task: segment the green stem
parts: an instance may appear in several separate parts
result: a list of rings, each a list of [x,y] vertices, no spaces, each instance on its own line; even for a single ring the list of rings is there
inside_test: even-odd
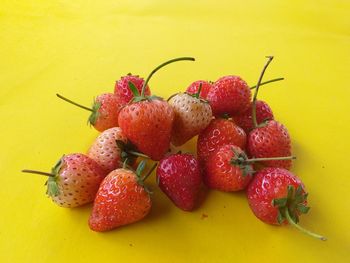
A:
[[[44,172],[33,170],[23,169],[25,170],[20,171],[26,173],[28,173],[37,174],[51,177],[55,177],[55,174]]]
[[[151,174],[156,167],[158,163],[154,163],[154,164],[148,172],[142,179],[142,181],[145,181]]]
[[[132,155],[145,158],[150,159],[150,157],[144,154],[134,151],[128,150],[130,151],[125,151],[128,153]]]
[[[302,232],[315,238],[322,240],[322,241],[326,241],[327,239],[327,238],[318,234],[317,234],[305,229],[293,221],[293,220],[290,216],[288,209],[288,207],[285,208],[285,213],[287,221],[293,226],[295,227]]]
[[[254,127],[255,128],[257,128],[258,125],[256,117],[256,101],[259,88],[260,87],[263,76],[266,70],[266,69],[272,60],[273,58],[273,56],[267,56],[268,60],[263,69],[261,73],[257,84],[256,87],[253,99],[252,106],[252,116]]]
[[[195,94],[195,98],[199,99],[200,97],[200,93],[202,89],[202,83],[200,83],[199,86],[197,93]]]
[[[281,78],[277,78],[273,79],[263,82],[260,83],[260,86],[262,86],[266,84],[279,81],[284,80],[284,79],[282,76]],[[249,88],[251,89],[251,90],[256,88],[257,87],[256,85]]]
[[[287,156],[285,157],[271,157],[261,158],[257,158],[247,159],[246,162],[257,162],[262,161],[279,160],[293,160],[297,158],[294,156]]]
[[[174,62],[180,61],[184,60],[195,61],[195,59],[191,57],[182,57],[178,58],[172,59],[163,63],[154,69],[149,75],[144,83],[142,87],[141,96],[142,97],[144,97],[145,90],[148,83],[152,76],[160,69],[165,66]]]
[[[65,101],[81,108],[89,111],[93,112],[93,109],[86,107],[71,100],[66,98],[59,94],[56,94],[56,96]]]

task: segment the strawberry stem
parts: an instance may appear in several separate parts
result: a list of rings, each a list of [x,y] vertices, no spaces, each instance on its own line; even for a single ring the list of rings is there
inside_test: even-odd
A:
[[[81,108],[89,111],[93,112],[93,109],[87,107],[77,103],[71,100],[66,98],[59,94],[56,94],[57,97],[65,101]]]
[[[295,222],[294,221],[291,217],[289,213],[289,211],[288,207],[285,207],[285,215],[287,220],[291,225],[295,227],[302,232],[315,238],[319,239],[326,242],[327,238],[318,234],[317,234],[305,229],[299,225]]]
[[[263,82],[260,83],[260,86],[262,86],[266,84],[279,81],[284,80],[284,79],[282,76],[281,78],[277,78],[273,79]],[[256,85],[249,88],[251,89],[251,90],[256,88],[257,87]]]
[[[160,69],[165,66],[174,62],[185,60],[191,61],[195,61],[195,59],[191,57],[180,57],[178,58],[172,59],[163,63],[154,69],[149,75],[144,83],[142,87],[141,96],[142,97],[144,97],[145,90],[148,83],[152,76]]]
[[[293,160],[297,158],[294,156],[287,156],[285,157],[273,157],[259,158],[255,158],[247,159],[246,161],[247,163],[252,162],[266,161],[273,160]]]
[[[200,98],[200,93],[202,89],[202,83],[200,83],[199,86],[198,90],[194,97],[198,99]]]
[[[126,152],[126,153],[136,156],[145,158],[150,159],[150,157],[146,155],[135,151],[129,150],[127,151]]]
[[[45,172],[33,170],[23,169],[25,170],[20,171],[24,173],[29,173],[42,175],[50,177],[55,177],[55,174]]]
[[[257,84],[256,87],[253,99],[252,106],[252,116],[254,127],[255,128],[257,128],[258,125],[256,115],[256,103],[258,91],[261,84],[262,79],[265,72],[268,66],[273,59],[273,56],[267,56],[268,60],[265,65],[261,73]]]
[[[154,163],[154,164],[144,177],[141,179],[143,182],[148,178],[156,167],[158,163]]]

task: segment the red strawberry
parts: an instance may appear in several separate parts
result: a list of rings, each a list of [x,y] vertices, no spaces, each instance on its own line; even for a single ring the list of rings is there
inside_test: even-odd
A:
[[[202,100],[197,97],[184,93],[179,93],[171,97],[168,101],[175,113],[175,117],[173,126],[171,142],[176,146],[180,146],[186,142],[206,128],[212,119],[212,113],[210,105],[206,102]]]
[[[253,121],[252,118],[252,103],[247,110],[242,113],[233,117],[236,124],[242,128],[248,134],[254,127]],[[273,120],[274,118],[272,110],[266,102],[257,99],[256,104],[256,115],[257,123],[258,125],[262,123],[267,120]]]
[[[139,77],[140,76],[136,75],[128,74],[128,75],[121,77],[121,79],[116,82],[114,92],[118,98],[119,98],[121,103],[124,105],[130,102],[133,98],[133,94],[129,88],[129,82],[131,82],[138,90],[141,94],[142,87],[144,83],[144,79]],[[150,96],[151,94],[150,90],[148,86],[146,86],[145,90],[145,94],[146,96]]]
[[[151,200],[148,192],[144,187],[143,181],[150,173],[143,178],[142,179],[140,174],[144,166],[144,162],[141,162],[136,173],[132,171],[123,168],[117,169],[108,174],[101,184],[96,196],[89,222],[90,229],[99,232],[107,231],[118,227],[124,225],[133,223],[142,219],[148,214],[151,208]]]
[[[247,150],[250,156],[254,158],[278,157],[281,156],[291,156],[291,141],[287,129],[281,124],[276,121],[272,120],[273,121],[268,121],[266,125],[261,127],[256,128],[249,133],[247,143]],[[261,162],[263,165],[271,167],[279,167],[287,169],[291,169],[292,161],[290,160],[274,160],[270,161],[265,161]]]
[[[129,86],[134,95],[133,103],[126,105],[120,112],[118,120],[120,126],[127,138],[136,146],[138,150],[144,153],[154,160],[160,160],[169,149],[172,128],[175,114],[171,106],[160,98],[155,96],[149,97],[145,96],[145,88],[149,80],[154,73],[167,64],[181,60],[193,60],[195,59],[186,57],[184,58],[179,58],[168,61],[162,64],[152,71],[144,84],[140,94],[136,87],[130,82]]]
[[[40,174],[48,176],[47,184],[47,193],[57,205],[70,208],[80,206],[93,201],[99,186],[101,182],[106,175],[106,172],[93,160],[82,154],[70,154],[62,157],[52,170],[51,173],[47,173],[30,170],[23,170],[23,172]]]
[[[268,60],[264,67],[262,72],[259,78],[257,86],[255,92],[252,104],[252,118],[254,126],[254,129],[248,134],[247,149],[250,156],[256,158],[276,157],[283,156],[291,156],[291,141],[287,129],[281,124],[276,121],[272,120],[262,124],[258,125],[257,121],[256,104],[256,100],[260,84],[265,71],[271,61],[272,61],[273,57],[268,57]],[[274,167],[279,167],[287,169],[291,169],[290,168],[292,164],[291,160],[276,160],[272,161],[265,161],[261,163],[264,165]]]
[[[204,166],[204,164],[207,160],[210,154],[219,147],[223,145],[229,144],[233,144],[243,149],[245,148],[246,140],[246,135],[243,129],[237,126],[232,120],[228,119],[222,119],[221,118],[212,120],[205,130],[200,133],[198,137],[197,146],[197,153],[201,166]]]
[[[118,115],[122,105],[119,100],[114,94],[110,93],[105,93],[97,96],[93,103],[92,108],[89,108],[74,102],[58,94],[56,94],[58,97],[72,104],[84,109],[92,112],[88,120],[89,123],[94,126],[95,129],[101,132],[107,129],[118,126]]]
[[[88,151],[87,155],[98,163],[101,167],[105,169],[107,173],[111,172],[111,171],[116,169],[122,167],[123,161],[124,161],[121,155],[123,150],[117,145],[116,141],[120,141],[126,144],[127,142],[127,138],[119,127],[115,127],[106,130],[101,133],[96,139]]]
[[[251,92],[246,82],[237,76],[224,76],[217,80],[213,85],[208,94],[206,99],[208,100],[212,108],[213,114],[216,116],[220,116],[226,114],[228,114],[232,116],[244,112],[249,107],[250,103],[251,96]]]
[[[186,93],[195,95],[194,94],[198,93],[199,88],[201,87],[200,96],[200,98],[205,99],[207,98],[208,93],[212,87],[212,83],[207,81],[202,80],[198,80],[190,84],[190,86],[186,89]]]
[[[169,197],[176,206],[185,211],[190,211],[194,209],[197,203],[202,179],[200,173],[198,162],[194,156],[190,154],[173,154],[161,160],[157,169],[157,182],[162,191]]]
[[[249,204],[254,214],[262,221],[269,224],[280,225],[289,223],[304,232],[322,240],[326,240],[325,238],[316,234],[310,232],[302,228],[297,224],[299,220],[299,216],[308,212],[309,208],[307,205],[307,193],[303,184],[300,179],[287,170],[279,168],[265,168],[257,173],[247,189],[247,195]]]
[[[209,188],[217,189],[223,191],[236,191],[243,190],[248,184],[251,181],[253,173],[253,168],[251,163],[246,162],[247,157],[243,151],[238,147],[232,144],[228,144],[220,147],[215,150],[209,157],[206,163],[206,172],[204,176],[204,181]]]

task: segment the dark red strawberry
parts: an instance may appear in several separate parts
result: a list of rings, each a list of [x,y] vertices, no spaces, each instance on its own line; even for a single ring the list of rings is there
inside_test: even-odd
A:
[[[158,97],[152,96],[151,97],[145,96],[145,88],[152,75],[161,68],[168,64],[182,60],[189,60],[193,61],[195,59],[186,57],[184,58],[179,58],[167,61],[159,66],[151,72],[143,86],[142,90],[140,94],[134,85],[130,81],[129,85],[134,95],[134,98],[132,103],[125,106],[120,112],[118,120],[120,127],[128,139],[136,146],[138,150],[147,155],[154,160],[160,160],[169,149],[172,129],[175,114],[171,106],[165,101]]]
[[[130,102],[133,97],[134,97],[129,87],[129,82],[131,82],[137,89],[140,93],[141,93],[144,82],[144,79],[140,77],[137,75],[133,75],[129,73],[128,75],[121,77],[121,79],[116,82],[114,92],[119,99],[122,104],[124,105]],[[148,85],[147,85],[144,92],[146,96],[150,96],[151,94],[150,90]]]
[[[272,61],[273,57],[268,57],[268,60],[259,78],[257,86],[255,92],[252,105],[252,117],[254,128],[248,135],[247,146],[247,150],[250,156],[254,158],[262,158],[271,157],[290,156],[291,154],[291,141],[287,129],[281,124],[273,120],[262,123],[258,125],[256,114],[256,100],[260,84],[265,71],[271,61]],[[292,164],[291,160],[275,160],[271,161],[260,162],[265,166],[278,167],[290,169]]]
[[[224,76],[217,80],[213,85],[208,94],[206,99],[209,101],[211,108],[212,106],[213,115],[217,116],[221,116],[225,114],[229,114],[231,116],[241,113],[248,109],[250,104],[251,96],[251,91],[249,87],[246,82],[237,76]]]
[[[194,156],[190,154],[173,154],[161,160],[157,169],[157,182],[160,188],[172,201],[179,208],[186,211],[192,211],[196,206],[198,201],[198,197],[202,180],[200,173],[198,162]]]
[[[194,95],[197,94],[198,91],[201,86],[201,90],[199,96],[199,97],[203,99],[206,99],[209,92],[212,87],[212,82],[210,82],[202,80],[198,80],[190,84],[190,86],[186,88],[186,93]]]
[[[48,173],[30,170],[23,170],[22,172],[42,174],[48,176],[48,179],[46,183],[47,187],[47,194],[57,205],[70,208],[80,206],[93,201],[99,186],[106,174],[105,170],[98,165],[94,160],[82,154],[70,154],[62,157],[52,169],[51,173]]]
[[[220,118],[212,120],[205,130],[200,133],[198,137],[197,144],[197,153],[201,166],[203,166],[210,154],[219,147],[223,145],[230,144],[234,144],[244,150],[246,143],[246,135],[243,129],[238,126],[230,119],[224,119]]]
[[[101,184],[96,195],[93,208],[89,220],[89,226],[91,230],[99,232],[107,231],[118,227],[136,222],[144,218],[149,212],[151,208],[151,201],[149,193],[144,185],[144,181],[153,170],[155,165],[146,176],[141,177],[141,173],[145,165],[143,160],[139,165],[136,172],[123,168],[117,169],[108,174]]]
[[[117,97],[112,93],[105,93],[97,96],[91,108],[83,106],[64,97],[56,93],[57,97],[58,97],[72,104],[91,112],[88,122],[97,130],[101,132],[107,129],[118,126],[118,115],[122,105]]]
[[[236,124],[242,128],[247,134],[254,128],[254,126],[252,118],[252,103],[247,110],[242,113],[235,116],[234,115],[234,120]],[[256,115],[257,123],[258,125],[262,123],[267,120],[273,120],[274,118],[272,110],[266,102],[257,99],[256,104]]]
[[[254,214],[261,220],[266,223],[276,225],[281,225],[289,223],[305,233],[325,241],[327,239],[302,228],[298,224],[300,215],[308,212],[310,208],[307,205],[307,193],[303,184],[300,179],[287,170],[279,168],[266,168],[255,174],[254,178],[247,188],[247,195],[249,204]]]

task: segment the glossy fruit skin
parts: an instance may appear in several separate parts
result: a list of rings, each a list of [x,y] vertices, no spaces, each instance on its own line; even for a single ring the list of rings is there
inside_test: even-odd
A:
[[[247,188],[247,192],[248,202],[255,216],[264,222],[269,224],[276,225],[280,225],[277,220],[278,212],[278,208],[272,205],[273,199],[283,198],[287,196],[287,189],[288,185],[292,185],[296,190],[299,185],[301,185],[303,194],[306,194],[305,186],[298,177],[294,175],[289,171],[285,169],[279,168],[273,168],[265,168],[261,170],[255,174],[254,178]],[[305,201],[303,205],[307,205],[307,201]],[[287,224],[287,221],[284,221],[283,224]]]
[[[197,135],[208,126],[212,119],[212,112],[211,108],[209,104],[197,98],[191,96],[185,93],[179,93],[170,99],[168,102],[174,110],[175,116],[172,132],[172,136],[171,141],[173,145],[178,146],[182,145],[193,137]]]
[[[62,165],[57,175],[54,179],[57,183],[59,194],[56,196],[51,196],[52,199],[57,205],[70,208],[80,206],[93,201],[100,184],[106,175],[106,172],[93,160],[85,155],[77,153],[66,155],[61,159]]]
[[[91,230],[99,232],[107,231],[118,227],[136,222],[144,218],[149,212],[151,208],[151,200],[149,195],[142,186],[138,183],[136,174],[132,171],[120,168],[122,169],[117,169],[108,174],[101,184],[97,193],[89,220],[89,226]]]
[[[173,109],[166,101],[156,99],[148,102],[147,100],[133,103],[124,107],[120,112],[118,122],[123,132],[130,141],[136,146],[138,150],[147,155],[153,160],[160,160],[169,149],[172,129],[175,115]]]
[[[212,85],[210,82],[202,80],[199,80],[192,83],[187,87],[186,92],[186,93],[191,94],[195,94],[198,92],[200,85],[202,86],[200,94],[200,98],[205,99],[206,99],[209,92],[212,87]]]
[[[205,163],[208,159],[209,155],[219,147],[226,144],[234,144],[244,150],[246,143],[246,135],[243,129],[238,126],[230,119],[225,119],[219,118],[217,119],[213,119],[206,129],[201,132],[198,137],[197,144],[197,153],[200,165],[204,167]]]
[[[123,163],[121,156],[122,150],[117,146],[116,141],[117,140],[123,141],[126,145],[127,139],[120,127],[115,127],[106,130],[101,133],[95,140],[90,147],[87,153],[88,156],[94,160],[108,173],[118,168],[122,167]]]
[[[248,154],[252,158],[277,157],[291,156],[291,142],[289,134],[286,128],[280,123],[276,121],[272,120],[268,121],[266,126],[260,127],[254,129],[248,134],[247,147]],[[290,169],[292,165],[292,160],[275,160],[273,161],[265,161],[259,162],[263,165],[269,167],[278,167],[288,169]]]
[[[248,109],[251,99],[251,92],[249,87],[246,82],[237,76],[224,76],[219,79],[214,83],[207,96],[207,99],[212,107],[213,115],[217,116],[221,116],[225,114],[230,114],[228,115],[233,116],[241,113]]]
[[[101,132],[107,129],[118,126],[118,115],[122,105],[117,97],[112,93],[106,93],[100,95],[96,97],[95,101],[95,105],[96,103],[100,103],[101,105],[99,109],[98,110],[98,114],[95,122],[91,123],[95,128],[96,129]]]
[[[254,126],[252,118],[252,103],[251,103],[248,109],[240,114],[234,116],[234,120],[236,124],[242,128],[247,134],[254,128]],[[256,100],[256,113],[257,123],[260,124],[267,120],[273,120],[274,116],[272,111],[270,107],[266,102],[260,100]]]
[[[190,154],[173,154],[161,160],[157,168],[156,176],[159,187],[169,198],[176,206],[185,211],[192,211],[197,205],[200,188],[202,182],[202,178],[200,173],[199,164],[196,158]]]
[[[129,87],[129,81],[130,83],[131,81],[141,94],[142,87],[144,83],[144,79],[140,77],[137,75],[130,75],[132,74],[121,77],[121,79],[116,82],[115,87],[114,93],[119,99],[122,104],[125,105],[130,102],[130,101],[134,96]],[[145,89],[145,95],[147,96],[151,95],[151,93],[148,84]]]
[[[245,176],[242,170],[238,165],[231,164],[231,159],[235,157],[235,152],[239,153],[239,154],[244,152],[238,147],[232,144],[228,144],[220,147],[215,150],[209,157],[206,163],[206,172],[204,175],[204,182],[209,188],[227,192],[244,190],[251,180],[252,180],[253,176],[252,174],[246,174]],[[249,165],[251,170],[253,170],[252,165]]]

